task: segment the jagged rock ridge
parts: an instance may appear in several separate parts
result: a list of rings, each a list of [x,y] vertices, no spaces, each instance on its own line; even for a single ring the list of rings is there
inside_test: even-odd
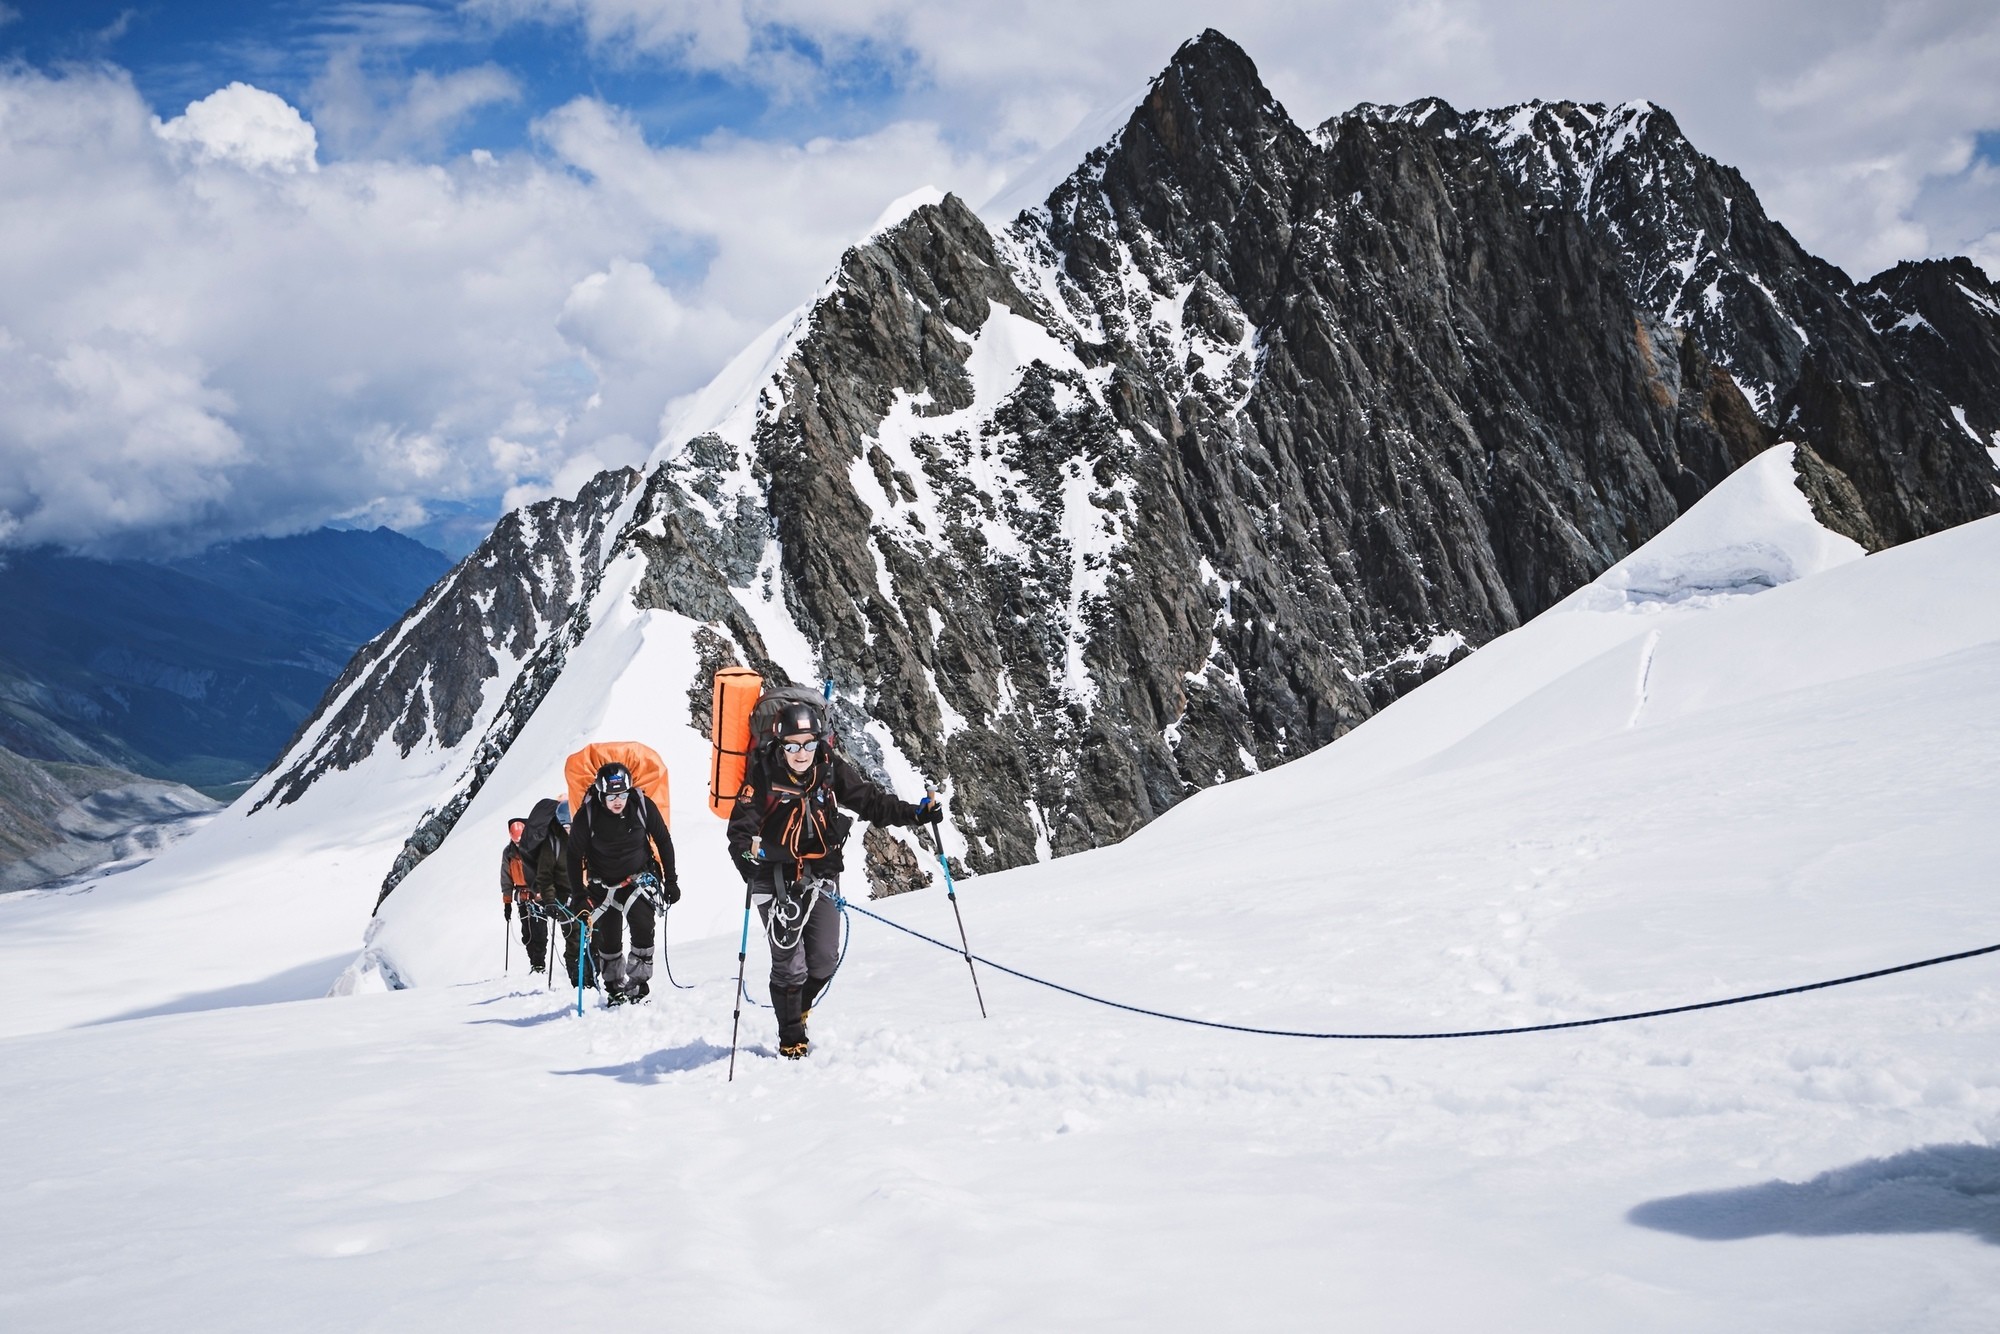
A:
[[[742,380],[743,394],[671,434],[602,562],[639,561],[633,604],[688,618],[704,672],[733,657],[774,675],[831,678],[845,743],[877,770],[906,767],[945,785],[968,866],[986,871],[1118,840],[1198,788],[1310,751],[1468,651],[1543,610],[1644,541],[1779,434],[1796,441],[1802,484],[1827,521],[1877,547],[1993,510],[1992,465],[1967,437],[1987,421],[1984,398],[1953,423],[1935,367],[1991,365],[1992,347],[1945,332],[1949,356],[1902,348],[1882,313],[1940,300],[1939,331],[1979,301],[1913,282],[1859,290],[1764,219],[1747,184],[1688,149],[1664,112],[1555,106],[1463,117],[1440,104],[1358,109],[1309,133],[1290,122],[1237,47],[1211,32],[1183,47],[1123,128],[1037,208],[993,229],[953,197],[922,206],[848,253],[827,289]],[[286,772],[289,793],[380,743],[457,745],[446,720],[469,716],[378,664],[355,718],[325,727]],[[454,613],[419,609],[429,661],[461,639],[494,662],[484,613],[464,601]],[[521,641],[510,652],[535,666],[478,747],[502,750],[560,662]],[[479,781],[479,764],[428,817],[392,877],[441,838]],[[539,618],[540,643],[574,642],[583,601],[563,630]],[[687,682],[691,728],[705,726],[701,678]],[[1716,209],[1735,227],[1702,251]],[[878,877],[895,854],[871,843]]]
[[[1464,116],[1432,98],[1401,109],[1364,108],[1357,114],[1405,120],[1441,137],[1463,135],[1481,140],[1540,207],[1580,215],[1614,255],[1634,297],[1651,312],[1690,332],[1711,359],[1731,372],[1768,424],[1811,445],[1820,457],[1855,482],[1868,523],[1850,534],[1872,549],[1922,536],[1993,511],[1991,479],[1981,445],[1994,443],[1993,376],[2000,352],[1993,287],[1968,259],[1901,266],[1858,286],[1840,269],[1805,252],[1785,228],[1768,217],[1742,175],[1696,151],[1668,112],[1643,101],[1616,106],[1534,103]],[[1987,426],[1967,425],[1956,409],[1974,410]],[[1921,327],[1951,332],[1932,341],[1921,337]]]

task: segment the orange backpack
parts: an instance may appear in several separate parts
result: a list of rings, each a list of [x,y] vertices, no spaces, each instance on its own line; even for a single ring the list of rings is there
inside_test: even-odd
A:
[[[762,694],[762,675],[748,668],[734,665],[720,668],[714,677],[711,723],[711,777],[709,787],[709,807],[717,817],[728,819],[742,787],[752,740],[752,714]]]
[[[633,785],[659,809],[663,822],[670,823],[669,779],[666,765],[652,748],[638,742],[597,742],[588,745],[567,758],[563,769],[571,811],[581,815],[586,797],[600,766],[614,762],[623,764],[631,774]]]

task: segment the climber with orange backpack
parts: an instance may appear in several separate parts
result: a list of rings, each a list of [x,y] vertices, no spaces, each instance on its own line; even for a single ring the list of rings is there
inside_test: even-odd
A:
[[[656,901],[664,908],[680,901],[673,843],[660,807],[665,795],[663,782],[656,800],[636,785],[628,764],[613,759],[600,765],[576,810],[566,851],[570,888],[586,914],[591,951],[608,1006],[647,999],[653,967]],[[630,926],[630,957],[626,956],[625,927]]]
[[[757,699],[747,746],[729,747],[723,730],[743,730],[741,721],[727,718],[722,679],[718,676],[714,743],[718,754],[712,803],[722,805],[723,752],[741,755],[742,773],[729,814],[728,847],[762,919],[771,947],[770,993],[779,1028],[779,1054],[795,1060],[810,1051],[805,1019],[838,965],[840,920],[836,911],[815,909],[837,894],[845,841],[853,823],[843,807],[874,823],[915,827],[942,822],[943,809],[933,796],[917,804],[903,802],[876,785],[838,750],[822,697],[798,688],[780,688]]]

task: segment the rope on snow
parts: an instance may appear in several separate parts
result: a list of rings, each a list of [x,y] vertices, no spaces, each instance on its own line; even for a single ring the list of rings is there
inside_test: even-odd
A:
[[[1022,980],[1104,1006],[1177,1023],[1255,1035],[1324,1040],[1407,1041],[1498,1036],[1564,1030],[1639,1020],[1748,1003],[1830,988],[2000,952],[2000,943],[1978,948],[1823,981],[1721,999],[1587,1019],[1500,1028],[1414,1033],[1360,1033],[1303,1031],[1268,1028],[1187,1017],[1107,999],[1021,971],[976,954],[969,957],[980,963]],[[848,909],[956,955],[963,951],[844,899],[837,899],[843,909]]]

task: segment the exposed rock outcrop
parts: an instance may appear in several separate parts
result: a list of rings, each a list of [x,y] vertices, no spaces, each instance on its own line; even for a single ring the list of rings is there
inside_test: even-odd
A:
[[[990,225],[953,196],[921,206],[848,252],[823,296],[775,340],[733,404],[668,439],[615,536],[608,526],[634,477],[607,475],[571,507],[549,506],[474,560],[355,668],[272,792],[278,799],[382,744],[460,744],[510,660],[523,664],[451,798],[425,816],[388,883],[441,839],[561,667],[597,570],[634,561],[633,604],[691,620],[698,678],[684,683],[691,729],[706,729],[707,674],[724,661],[831,680],[842,741],[866,768],[940,784],[969,870],[988,871],[1119,840],[1199,788],[1304,754],[1566,595],[1664,528],[1733,470],[1778,439],[1794,442],[1801,487],[1825,522],[1874,550],[1995,510],[1993,465],[1975,438],[1998,427],[1992,289],[1974,270],[1917,266],[1858,288],[1765,217],[1746,182],[1694,151],[1658,108],[1553,104],[1462,115],[1438,102],[1356,109],[1309,132],[1290,121],[1236,46],[1211,32],[1182,47],[1119,132],[1036,208]],[[865,861],[878,894],[919,885],[928,860],[881,831],[867,832]],[[559,527],[569,575],[552,583],[540,536]]]

